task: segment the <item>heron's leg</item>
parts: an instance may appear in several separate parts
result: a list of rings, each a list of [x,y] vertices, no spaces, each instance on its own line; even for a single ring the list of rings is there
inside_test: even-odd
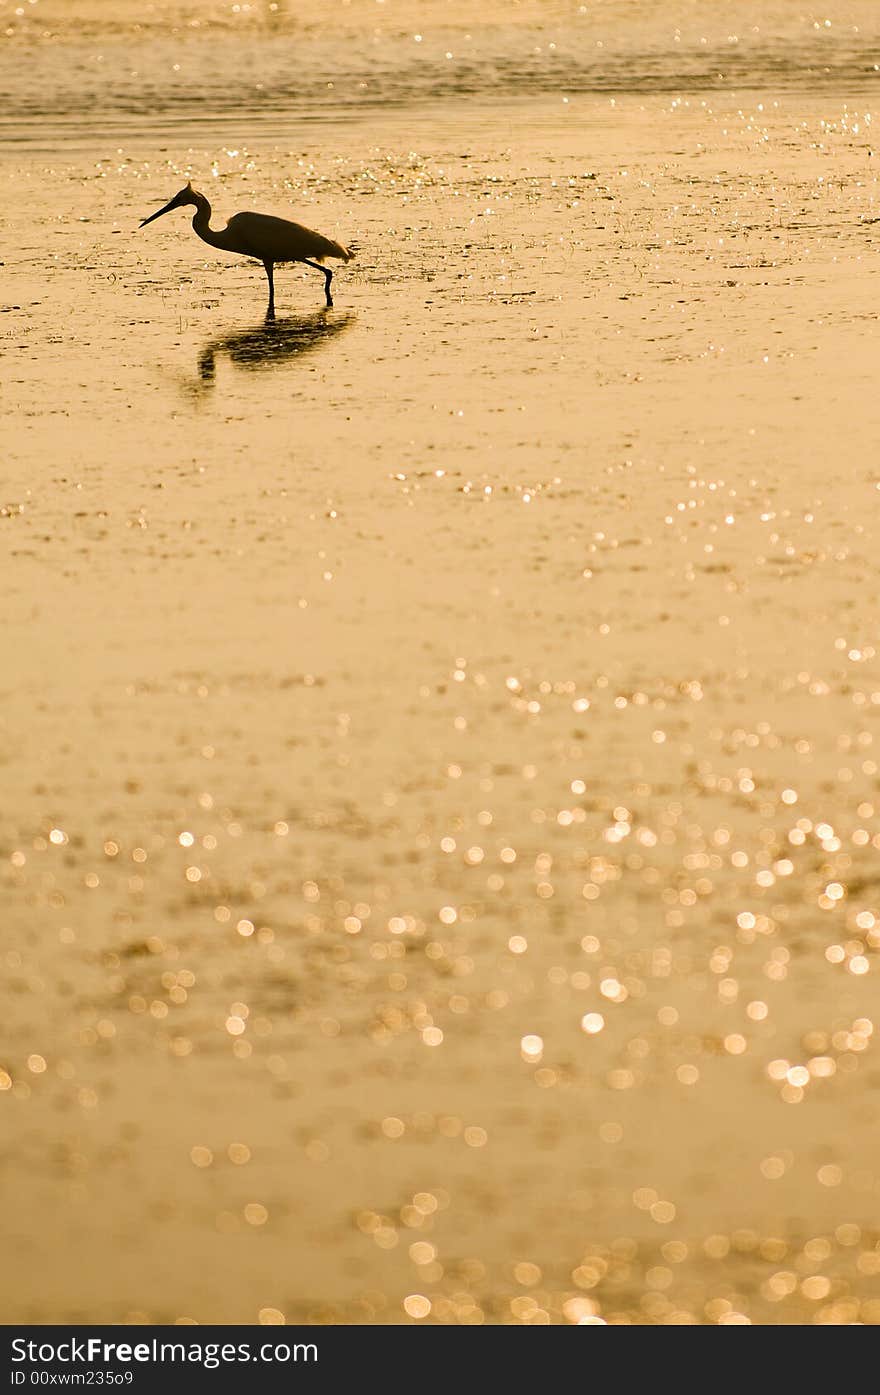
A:
[[[275,319],[274,294],[274,264],[269,260],[263,262],[267,276],[269,287],[269,302],[267,312],[267,319]]]
[[[330,289],[333,275],[332,270],[317,263],[304,259],[304,264],[322,272],[325,278],[325,285],[326,307],[332,309],[333,303]]]

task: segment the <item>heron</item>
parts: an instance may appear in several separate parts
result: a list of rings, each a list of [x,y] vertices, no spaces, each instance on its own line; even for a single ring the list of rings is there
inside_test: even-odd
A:
[[[333,272],[322,264],[328,257],[347,262],[353,259],[354,253],[345,246],[293,221],[254,212],[241,212],[230,218],[225,228],[214,230],[210,227],[211,205],[207,197],[188,182],[165,206],[141,221],[140,228],[179,207],[194,206],[196,210],[192,220],[193,229],[203,241],[216,248],[246,256],[262,262],[268,279],[269,293],[267,320],[275,319],[274,292],[274,268],[277,263],[300,262],[323,273],[325,280],[326,307],[333,307],[331,288]]]

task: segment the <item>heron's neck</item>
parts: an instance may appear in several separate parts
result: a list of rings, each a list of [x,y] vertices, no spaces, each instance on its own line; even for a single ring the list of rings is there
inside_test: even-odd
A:
[[[204,195],[196,193],[194,197],[196,205],[196,211],[192,221],[193,229],[202,240],[213,246],[224,247],[224,236],[222,232],[214,231],[210,228],[211,206],[208,200]]]

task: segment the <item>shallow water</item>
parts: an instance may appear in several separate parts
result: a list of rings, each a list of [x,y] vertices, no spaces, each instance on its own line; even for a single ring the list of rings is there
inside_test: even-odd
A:
[[[870,6],[831,7],[832,33],[759,6],[587,6],[630,75],[611,92],[556,83],[542,58],[530,77],[461,87],[458,101],[399,61],[411,19],[426,43],[464,12],[441,6],[384,7],[382,96],[324,101],[316,82],[268,112],[219,80],[288,42],[297,16],[219,6],[87,6],[54,41],[11,24],[3,85],[29,94],[9,121],[2,165],[3,540],[2,1070],[7,1320],[836,1323],[880,1320],[874,1038],[880,828],[875,731],[880,695],[876,632],[877,192],[872,139]],[[293,216],[359,248],[325,313],[316,272],[280,269],[276,326],[265,326],[262,270],[199,244],[180,214],[136,230],[189,177],[208,190],[220,217],[250,206]],[[642,61],[645,43],[739,32],[758,15],[788,72],[755,61],[733,93],[668,60],[658,88]],[[475,38],[481,59],[579,35],[576,6],[527,6],[505,25],[493,10]],[[349,29],[304,36],[317,73],[368,71],[370,6],[352,6]],[[185,120],[162,54],[205,73],[196,121]],[[107,45],[115,76],[79,83],[95,44]],[[798,57],[827,43],[835,57],[824,75]],[[206,31],[185,42],[173,25],[196,18]]]
[[[767,88],[813,91],[831,87],[873,92],[880,69],[880,16],[872,0],[793,13],[789,2],[694,0],[648,4],[640,0],[594,0],[586,4],[549,0],[469,5],[457,0],[356,0],[336,6],[329,23],[325,5],[306,0],[229,4],[214,0],[145,4],[140,0],[2,0],[0,25],[18,62],[8,64],[1,88],[5,121],[17,129],[23,118],[98,120],[125,116],[186,120],[234,114],[251,122],[332,111],[398,107],[440,100],[451,107],[474,98],[566,94],[749,90]]]

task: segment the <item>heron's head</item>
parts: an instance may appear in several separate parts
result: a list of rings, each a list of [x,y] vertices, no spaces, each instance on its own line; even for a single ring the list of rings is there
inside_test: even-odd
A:
[[[174,209],[188,205],[198,206],[198,197],[190,182],[180,191],[163,207],[153,214],[143,220],[139,225],[142,227]]]

